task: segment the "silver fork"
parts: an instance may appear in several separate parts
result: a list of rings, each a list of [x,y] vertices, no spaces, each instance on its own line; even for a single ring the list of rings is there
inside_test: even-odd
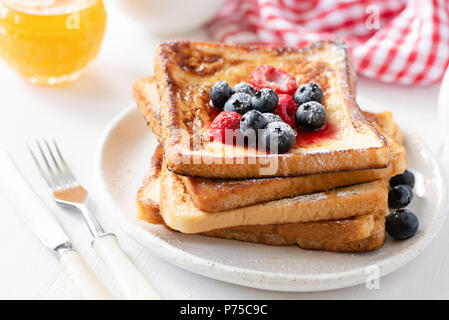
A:
[[[51,195],[57,204],[72,207],[78,209],[83,215],[85,221],[93,238],[92,245],[96,253],[105,263],[111,271],[127,299],[161,299],[158,293],[153,289],[149,283],[127,256],[120,247],[115,235],[111,233],[106,233],[103,229],[87,206],[88,193],[77,181],[63,157],[61,152],[55,140],[52,141],[52,147],[45,138],[42,142],[36,141],[37,152],[33,152],[29,145],[28,148],[35,163],[42,176],[46,186]]]

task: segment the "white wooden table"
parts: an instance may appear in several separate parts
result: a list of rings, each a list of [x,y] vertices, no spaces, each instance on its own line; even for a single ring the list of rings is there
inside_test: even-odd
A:
[[[114,282],[105,266],[96,257],[90,247],[90,236],[79,215],[73,212],[66,213],[52,203],[46,194],[25,147],[25,142],[41,137],[56,137],[79,180],[91,191],[94,209],[105,229],[117,234],[123,247],[165,299],[273,299],[336,298],[342,299],[361,298],[373,299],[404,298],[449,298],[449,251],[446,246],[449,241],[448,222],[435,240],[417,259],[398,271],[381,279],[379,290],[367,290],[364,285],[351,288],[319,293],[286,293],[257,290],[224,283],[199,276],[166,263],[141,246],[121,231],[120,226],[107,219],[96,194],[93,178],[93,159],[101,133],[115,115],[132,103],[131,86],[134,81],[151,73],[153,69],[153,53],[157,43],[163,40],[143,32],[111,8],[109,12],[108,28],[101,54],[83,78],[74,84],[58,88],[35,87],[26,83],[0,62],[0,146],[9,150],[34,188],[52,207],[82,255],[110,290],[120,297]],[[79,295],[59,267],[54,256],[44,247],[15,215],[6,199],[0,193],[0,299],[77,299]],[[436,111],[436,102],[439,85],[428,87],[408,87],[384,84],[366,79],[359,79],[358,93],[392,110],[399,121],[414,129],[436,153],[441,139]],[[199,30],[183,38],[207,39],[205,31]]]

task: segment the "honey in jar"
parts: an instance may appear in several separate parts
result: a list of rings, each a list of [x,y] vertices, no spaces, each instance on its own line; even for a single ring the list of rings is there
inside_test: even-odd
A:
[[[47,85],[53,85],[70,81],[78,78],[82,71],[98,54],[105,31],[107,17],[103,2],[99,0],[0,0],[0,55],[10,67],[33,83]]]

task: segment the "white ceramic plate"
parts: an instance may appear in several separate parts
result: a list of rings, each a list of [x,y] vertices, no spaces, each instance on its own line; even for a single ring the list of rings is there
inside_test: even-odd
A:
[[[149,165],[150,158],[157,144],[155,137],[150,131],[144,119],[135,106],[131,106],[117,117],[108,127],[100,143],[97,158],[96,169],[99,187],[102,191],[104,204],[110,205],[108,212],[130,236],[165,260],[187,270],[219,280],[255,288],[284,291],[319,291],[347,287],[365,282],[374,265],[378,267],[381,276],[397,270],[418,255],[432,240],[443,223],[447,209],[446,185],[437,162],[420,140],[409,131],[404,130],[408,155],[408,167],[416,173],[415,196],[409,208],[419,216],[420,226],[418,233],[410,240],[399,242],[387,237],[384,245],[380,250],[370,253],[357,254],[335,253],[303,250],[295,246],[271,246],[171,232],[163,227],[146,223],[135,218],[135,201],[136,191]]]

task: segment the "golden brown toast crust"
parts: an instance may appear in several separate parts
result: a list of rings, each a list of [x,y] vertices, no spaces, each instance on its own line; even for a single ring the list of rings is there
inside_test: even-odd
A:
[[[139,109],[144,117],[149,123],[150,128],[156,136],[160,143],[162,139],[160,107],[159,96],[157,90],[156,80],[154,76],[148,76],[150,77],[143,78],[135,82],[133,86],[133,96]],[[365,118],[365,119],[380,126],[381,130],[381,134],[385,134],[393,139],[393,140],[402,145],[404,137],[400,129],[394,120],[391,112],[387,111],[376,113],[365,111],[361,111]]]
[[[161,125],[161,120],[158,94],[157,91],[157,87],[154,76],[150,76],[152,77],[145,78],[135,82],[132,90],[134,99],[138,105],[139,109],[155,135],[157,136],[160,143],[161,141],[162,134]]]
[[[378,113],[374,113],[365,111],[363,111],[365,118],[373,124],[377,124],[381,128],[381,132],[385,133],[395,141],[401,145],[403,145],[404,139],[403,135],[396,121],[394,121],[392,112],[387,111]],[[155,105],[152,102],[151,105]]]
[[[369,214],[361,216],[338,220],[286,224],[280,225],[256,225],[240,226],[224,229],[216,229],[202,234],[210,236],[271,245],[292,245],[296,244],[302,248],[309,249],[332,251],[347,251],[358,252],[374,250],[382,246],[384,237],[382,226],[379,222],[379,216]],[[137,204],[140,219],[155,224],[163,224],[167,227],[159,213],[160,189],[154,186],[160,182],[160,163],[161,156],[156,152],[153,158],[155,158],[144,183],[138,193]]]
[[[163,157],[162,156],[162,150],[159,146],[153,154],[150,167],[137,193],[136,206],[137,215],[138,219],[144,220],[153,224],[162,224],[164,223],[163,219],[159,213],[160,191],[160,174]]]
[[[155,72],[161,104],[162,134],[165,161],[169,170],[184,175],[215,178],[246,178],[263,176],[260,169],[268,166],[266,160],[276,158],[278,162],[277,169],[269,173],[265,172],[265,176],[292,176],[328,172],[387,167],[390,157],[384,137],[365,120],[354,99],[356,79],[346,49],[341,43],[331,42],[321,42],[312,44],[305,48],[270,47],[264,46],[245,46],[187,41],[176,41],[160,44],[155,56]],[[207,129],[216,113],[209,105],[209,88],[215,81],[226,80],[232,85],[242,81],[247,81],[253,69],[263,63],[269,64],[282,69],[297,77],[298,83],[317,82],[323,88],[325,105],[329,116],[333,114],[331,110],[336,109],[345,121],[336,121],[346,129],[338,131],[342,134],[349,132],[359,139],[345,139],[354,143],[364,137],[364,143],[359,143],[359,147],[329,148],[316,145],[312,148],[294,148],[285,154],[267,155],[261,154],[250,148],[226,145],[216,142],[206,142]],[[193,126],[200,121],[202,141],[200,150],[192,150],[191,145]]]
[[[338,252],[365,252],[377,250],[382,247],[385,239],[385,219],[381,216],[375,216],[373,224],[373,228],[369,236],[367,237],[346,242],[319,240],[311,240],[298,237],[286,237],[278,233],[256,232],[234,229],[224,229],[216,230],[205,233],[205,235],[220,238],[231,239],[248,242],[259,243],[270,245],[297,245],[303,249]]]
[[[383,246],[385,239],[385,217],[381,215],[375,217],[374,228],[371,233],[369,237],[359,240],[348,242],[336,242],[316,241],[297,238],[296,244],[300,247],[304,249],[315,250],[327,251],[342,252],[365,252],[377,250]]]
[[[387,208],[388,183],[384,180],[378,180],[353,186],[335,189],[330,191],[298,196],[266,202],[220,212],[210,213],[198,209],[191,200],[179,176],[168,170],[164,165],[161,172],[161,190],[160,211],[165,223],[173,229],[186,233],[199,233],[217,229],[244,225],[265,224],[278,224],[304,222],[347,218],[360,215],[384,213]]]
[[[402,173],[406,167],[406,156],[405,149],[388,136],[398,137],[400,132],[389,111],[377,114],[364,112],[369,120],[376,126],[380,126],[379,131],[386,136],[392,158],[390,164],[387,168],[328,173],[294,177],[252,179],[242,180],[227,180],[200,178],[180,176],[195,206],[205,211],[212,212],[218,212],[262,202],[274,200],[304,194],[308,194],[319,191],[326,191],[336,187],[346,186],[380,179],[389,178],[394,175]],[[154,76],[137,81],[134,87],[134,96],[140,110],[149,123],[159,140],[161,131],[158,98]],[[159,161],[162,165],[162,154]]]
[[[350,242],[355,241],[369,237],[374,227],[374,216],[370,214],[345,219],[310,222],[270,225],[261,225],[239,226],[225,229],[211,230],[213,231],[202,233],[206,235],[229,234],[233,232],[243,232],[251,234],[266,234],[277,235],[283,238],[287,242],[294,244],[297,238],[306,239],[310,241],[341,242]]]

